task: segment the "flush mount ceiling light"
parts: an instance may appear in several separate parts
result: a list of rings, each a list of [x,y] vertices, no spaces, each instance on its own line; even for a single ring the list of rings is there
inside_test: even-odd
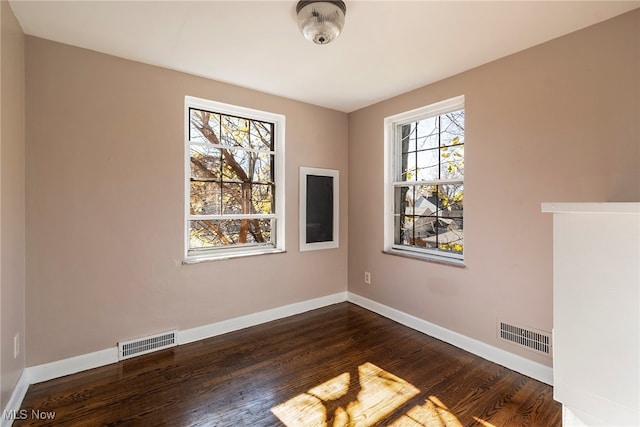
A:
[[[317,44],[327,44],[339,36],[342,30],[344,23],[346,11],[346,4],[342,1],[323,1],[299,1],[296,8],[297,18],[299,28],[305,38]]]

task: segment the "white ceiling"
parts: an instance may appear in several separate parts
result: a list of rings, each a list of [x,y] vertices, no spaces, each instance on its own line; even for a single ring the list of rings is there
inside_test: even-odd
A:
[[[346,24],[342,35],[330,45],[318,46],[304,39],[297,29],[295,10],[297,1],[43,1],[10,0],[10,4],[25,33],[39,37],[193,74],[342,111],[349,112],[461,72],[640,7],[640,1],[397,1],[347,0]]]

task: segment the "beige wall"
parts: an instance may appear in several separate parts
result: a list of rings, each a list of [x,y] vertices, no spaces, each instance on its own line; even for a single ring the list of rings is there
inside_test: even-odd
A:
[[[549,365],[551,360],[495,340],[496,317],[545,330],[551,330],[551,217],[540,213],[541,201],[603,201],[640,200],[639,63],[639,11],[634,12],[348,115],[217,82],[30,37],[26,41],[27,247],[27,366],[41,364],[114,346],[117,341],[173,328],[186,329],[329,294],[349,290],[476,339]],[[183,246],[183,102],[185,94],[286,115],[287,253],[182,266]],[[461,94],[466,95],[466,269],[460,269],[382,254],[382,122],[384,117]],[[298,169],[301,165],[341,170],[340,250],[298,252]],[[371,271],[373,284],[366,287],[362,282],[363,271]]]
[[[27,365],[32,366],[116,346],[116,342],[173,328],[186,329],[347,290],[347,153],[348,120],[346,114],[200,78],[27,36],[26,49],[27,113],[27,342]],[[286,253],[182,266],[183,253],[184,171],[184,95],[189,95],[286,115]],[[338,169],[341,175],[340,249],[300,253],[298,249],[298,177],[300,165]]]
[[[1,29],[0,34],[0,169],[0,314],[1,318],[0,337],[0,383],[1,387],[0,408],[5,407],[25,365],[25,237],[25,182],[24,87],[24,35],[8,3],[2,0],[0,4]],[[13,343],[16,333],[20,334],[20,353],[16,359],[13,353]]]
[[[496,319],[500,318],[547,331],[552,328],[552,216],[539,213],[542,201],[640,201],[640,108],[640,9],[619,17],[350,114],[349,143],[349,290],[446,328],[550,366],[551,359],[498,341],[496,337]],[[383,254],[383,118],[388,116],[462,94],[466,96],[465,256],[466,268],[462,269]],[[363,271],[371,271],[372,285],[363,285]]]

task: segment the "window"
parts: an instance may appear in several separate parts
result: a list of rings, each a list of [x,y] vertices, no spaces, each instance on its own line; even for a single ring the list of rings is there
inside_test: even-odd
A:
[[[260,253],[279,252],[284,250],[284,116],[229,105],[186,96],[185,100],[186,166],[186,262]]]
[[[410,255],[462,264],[464,251],[464,230],[463,215],[464,193],[464,129],[465,123],[464,96],[455,98],[385,119],[385,250],[393,253]]]

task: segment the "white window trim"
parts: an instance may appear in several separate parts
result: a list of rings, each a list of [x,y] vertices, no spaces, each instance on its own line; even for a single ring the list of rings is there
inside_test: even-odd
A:
[[[184,202],[184,255],[183,264],[190,264],[213,260],[219,260],[256,255],[279,253],[285,252],[285,169],[284,161],[285,157],[285,116],[282,115],[190,96],[185,96],[184,119],[184,187],[185,191]],[[274,173],[276,185],[275,190],[276,205],[274,214],[255,216],[266,219],[276,219],[275,246],[254,245],[214,248],[199,254],[189,254],[189,221],[191,217],[190,212],[190,149],[189,131],[190,121],[189,108],[201,109],[218,113],[248,118],[273,123],[274,127],[275,149],[275,168]],[[233,215],[221,215],[214,218],[233,217]],[[243,218],[250,215],[242,215]]]
[[[395,179],[394,175],[400,148],[395,144],[398,125],[409,123],[424,117],[439,115],[465,108],[465,99],[464,94],[456,97],[384,118],[384,247],[383,251],[396,255],[400,255],[458,266],[464,266],[464,255],[448,253],[442,251],[418,248],[410,248],[394,244],[395,231],[394,226],[394,187],[399,184]]]

